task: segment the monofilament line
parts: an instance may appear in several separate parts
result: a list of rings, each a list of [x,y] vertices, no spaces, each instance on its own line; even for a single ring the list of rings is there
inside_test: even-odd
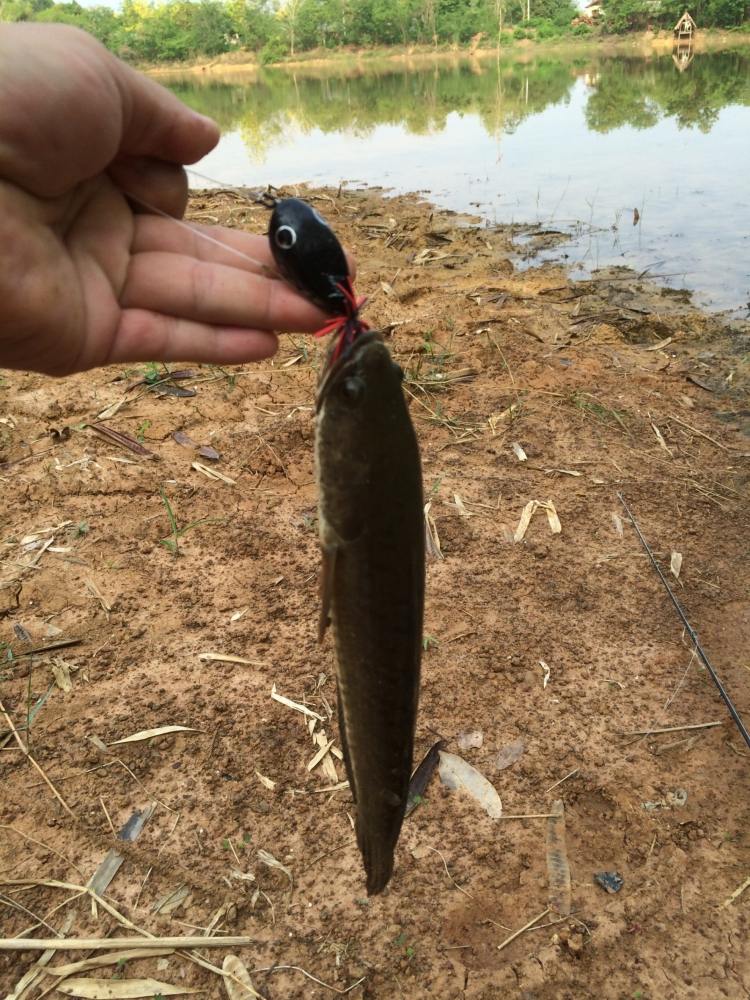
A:
[[[208,182],[219,189],[233,193],[251,203],[260,204],[267,208],[272,208],[276,200],[275,196],[271,192],[271,188],[260,190],[253,190],[248,188],[229,185],[198,171],[191,167],[183,167],[184,171],[192,176]]]
[[[124,190],[126,197],[152,213],[162,217],[187,230],[197,237],[212,244],[233,255],[255,266],[268,275],[275,278],[279,277],[278,272],[272,267],[208,234],[195,226],[171,215],[146,201],[141,197]]]
[[[616,493],[633,525],[642,545],[667,592],[699,656],[707,669],[739,731],[748,747],[750,749],[750,736],[739,714],[716,672],[709,660],[700,643],[698,637],[656,560],[634,516],[621,493]]]

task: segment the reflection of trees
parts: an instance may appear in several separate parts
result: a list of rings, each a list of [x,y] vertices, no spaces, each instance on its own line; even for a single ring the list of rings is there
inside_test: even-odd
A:
[[[674,117],[680,126],[710,130],[721,108],[730,103],[750,104],[750,58],[740,52],[700,54],[686,73],[677,73],[669,56],[651,60],[623,58],[567,62],[557,58],[540,58],[523,63],[475,64],[458,63],[420,68],[388,65],[384,68],[359,66],[291,73],[279,70],[262,71],[252,82],[182,79],[170,85],[180,97],[196,109],[217,119],[224,130],[239,129],[253,157],[262,159],[268,149],[294,131],[344,132],[364,137],[379,125],[399,125],[412,134],[428,134],[444,130],[449,113],[477,115],[489,133],[496,136],[514,131],[524,119],[568,98],[574,80],[582,74],[596,81],[586,107],[586,121],[590,129],[603,132],[625,125],[646,129],[653,126],[662,116]]]
[[[567,97],[574,78],[568,65],[558,60],[538,60],[526,64],[476,65],[460,63],[428,68],[398,67],[338,70],[300,75],[277,70],[263,71],[251,85],[192,80],[166,81],[181,98],[202,113],[213,116],[224,129],[239,129],[255,157],[292,130],[307,131],[316,128],[326,133],[341,131],[364,137],[379,125],[399,125],[414,135],[443,131],[449,113],[477,115],[492,134],[513,130],[524,119]]]
[[[750,105],[750,58],[740,51],[699,54],[685,73],[677,73],[670,58],[665,57],[647,62],[639,59],[619,58],[604,62],[599,67],[600,76],[594,92],[589,98],[586,113],[587,124],[592,130],[604,132],[626,125],[641,128],[651,127],[663,116],[675,119],[681,128],[697,128],[707,133],[715,123],[722,108],[730,104]]]

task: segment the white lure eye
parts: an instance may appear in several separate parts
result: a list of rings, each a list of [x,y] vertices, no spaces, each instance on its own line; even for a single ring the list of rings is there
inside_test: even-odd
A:
[[[277,246],[283,250],[289,250],[294,246],[297,240],[297,233],[290,225],[281,225],[276,231],[274,237]]]

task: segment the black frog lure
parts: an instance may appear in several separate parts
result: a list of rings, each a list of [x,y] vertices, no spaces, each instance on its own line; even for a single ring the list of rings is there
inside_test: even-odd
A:
[[[332,364],[353,345],[356,339],[370,328],[359,316],[366,300],[357,298],[345,254],[337,237],[329,225],[311,205],[298,198],[284,198],[276,201],[270,220],[269,233],[270,246],[277,268],[284,278],[307,298],[332,317],[315,335],[321,337],[331,334],[339,334],[328,362]]]

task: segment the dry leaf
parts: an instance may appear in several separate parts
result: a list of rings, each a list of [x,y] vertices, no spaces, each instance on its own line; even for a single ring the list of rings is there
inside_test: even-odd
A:
[[[137,732],[131,736],[112,742],[107,746],[113,746],[143,741],[158,737],[164,735],[180,732],[200,732],[197,729],[179,725],[173,725]]]
[[[222,965],[222,970],[226,974],[223,981],[229,1000],[253,1000],[262,996],[254,988],[246,967],[239,958],[233,955],[226,955]],[[229,974],[234,978],[228,979]],[[240,981],[241,985],[236,980]]]
[[[272,687],[271,698],[276,701],[311,718],[316,719],[321,722],[326,721],[322,716],[303,705],[276,693],[275,683]]]
[[[230,622],[235,622],[241,620],[245,615],[250,608],[246,607],[245,608],[234,612],[230,618]]]
[[[624,537],[624,532],[623,523],[621,517],[616,513],[612,511],[611,516],[615,529],[617,533],[620,537]]]
[[[199,661],[208,662],[223,662],[235,664],[257,666],[259,667],[264,666],[264,662],[248,659],[230,654],[214,653],[208,652],[198,654]],[[233,615],[232,620],[236,620]]]
[[[478,802],[491,818],[496,819],[502,817],[502,804],[498,793],[489,781],[475,768],[459,756],[440,750],[439,774],[442,782],[449,789],[464,791]]]
[[[481,731],[466,731],[458,734],[457,739],[457,743],[460,749],[464,750],[471,749],[478,749],[482,747],[483,743],[483,735]]]
[[[152,958],[174,954],[174,949],[157,950],[139,948],[141,949],[122,950],[99,955],[86,959],[65,965],[47,967],[46,971],[48,974],[60,977],[68,977],[76,973],[118,964],[140,958]]]
[[[671,552],[670,569],[673,575],[678,579],[680,574],[683,558],[681,553],[676,551]]]
[[[86,580],[85,585],[89,591],[100,603],[104,612],[110,612],[113,606],[103,595],[95,583],[91,580]]]
[[[218,480],[230,485],[236,485],[236,481],[225,475],[217,470],[208,467],[196,461],[191,463],[191,467],[195,470],[201,473],[209,479]]]
[[[539,502],[539,506],[543,508],[546,512],[550,528],[553,533],[561,533],[562,529],[560,521],[554,504],[551,501]]]
[[[532,500],[527,503],[523,511],[517,528],[514,534],[514,542],[518,543],[522,541],[530,524],[532,516],[538,505],[538,501]]]
[[[525,451],[519,442],[516,441],[512,443],[511,447],[519,461],[523,462],[527,461],[527,455]]]
[[[52,662],[51,667],[55,682],[60,689],[68,694],[72,689],[72,685],[70,677],[70,671],[68,666],[64,661],[56,660]]]
[[[454,502],[460,516],[465,517],[469,517],[474,516],[473,513],[469,512],[466,508],[462,499],[460,495],[454,492]]]
[[[544,660],[539,660],[539,664],[542,668],[544,673],[543,678],[543,689],[546,689],[550,678],[550,668]]]
[[[307,770],[310,772],[318,765],[329,752],[334,742],[333,738],[331,740],[322,742],[323,743],[313,757],[307,764]]]
[[[181,906],[187,901],[191,899],[193,895],[185,884],[179,886],[160,900],[155,903],[151,908],[153,913],[162,914],[169,914]]]
[[[492,432],[493,436],[497,433],[498,424],[509,423],[515,415],[519,409],[519,403],[514,403],[505,410],[491,415],[488,419],[488,424]]]
[[[329,782],[337,783],[339,777],[334,764],[328,753],[324,753],[322,759],[322,769]],[[324,729],[313,734],[313,742],[321,749],[327,745],[329,752],[333,750],[332,744],[333,740],[329,745]]]
[[[57,991],[66,995],[91,1000],[127,1000],[127,998],[153,998],[158,995],[165,996],[195,994],[204,991],[184,986],[176,986],[151,979],[134,979],[126,980],[74,978],[56,985]]]
[[[256,774],[261,783],[269,790],[274,790],[277,783],[271,779],[263,775],[258,771],[256,770]]]
[[[498,752],[493,761],[494,765],[497,770],[502,770],[510,766],[518,760],[526,750],[522,740],[517,740],[505,746]]]
[[[424,506],[426,554],[428,557],[440,559],[444,558],[441,550],[440,541],[434,519],[430,516],[431,502],[429,502]]]
[[[282,871],[289,878],[291,886],[293,884],[293,879],[292,874],[289,868],[280,862],[269,852],[263,849],[259,849],[257,853],[259,859],[262,863],[271,868]]]
[[[670,457],[674,457],[672,452],[667,445],[660,430],[652,420],[651,425],[657,438],[657,440],[660,446]]]

